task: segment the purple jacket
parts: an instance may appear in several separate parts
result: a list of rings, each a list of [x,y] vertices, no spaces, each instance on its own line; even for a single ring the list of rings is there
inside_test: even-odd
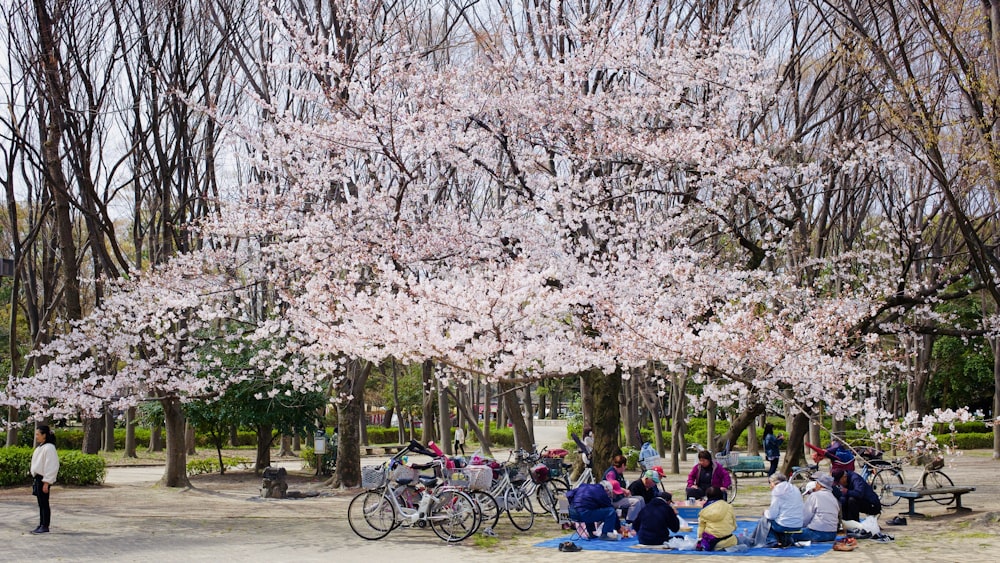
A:
[[[713,469],[711,485],[717,488],[723,488],[728,490],[731,486],[731,479],[727,470],[717,463],[712,462]],[[687,487],[697,487],[698,474],[701,468],[700,463],[697,462],[689,474],[687,482]]]

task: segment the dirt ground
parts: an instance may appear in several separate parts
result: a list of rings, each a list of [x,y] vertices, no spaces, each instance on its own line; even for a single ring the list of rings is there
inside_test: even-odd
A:
[[[376,560],[439,561],[441,552],[468,561],[496,561],[498,556],[512,563],[536,561],[541,557],[571,558],[578,561],[607,561],[608,552],[561,553],[531,547],[537,542],[566,534],[553,522],[539,517],[530,532],[519,532],[503,519],[497,529],[498,538],[474,537],[457,546],[445,545],[427,530],[397,530],[379,542],[367,542],[354,536],[346,522],[347,505],[358,490],[333,490],[306,470],[289,472],[289,490],[320,493],[318,497],[295,500],[260,500],[260,479],[251,472],[232,471],[224,475],[194,475],[191,489],[166,489],[149,482],[86,487],[57,487],[53,495],[54,526],[75,530],[64,537],[69,560],[207,560],[221,555],[240,560],[310,560],[369,561]],[[886,520],[905,509],[905,501],[885,511],[879,519],[884,531],[895,536],[895,542],[882,544],[864,540],[853,553],[831,552],[821,558],[849,561],[1000,561],[1000,462],[993,461],[989,451],[968,451],[948,459],[945,470],[955,483],[978,488],[962,500],[972,511],[957,513],[935,503],[919,503],[917,510],[926,513],[928,518],[911,518],[905,527],[884,526]],[[33,540],[24,530],[34,526],[37,510],[27,487],[0,489],[0,518],[7,523],[0,528],[0,541],[11,547],[5,560],[21,560],[21,555],[30,554]],[[212,540],[212,547],[202,547],[198,542],[186,552],[173,550],[149,557],[135,555],[136,538],[151,528],[168,537],[173,528],[186,537],[204,535]],[[739,517],[758,517],[769,502],[765,477],[740,478],[740,491],[735,506]],[[614,554],[616,561],[647,561],[661,557],[685,560],[700,557],[673,553],[655,554]],[[120,535],[127,555],[120,558],[102,551]],[[316,537],[337,538],[319,552],[303,551]],[[664,480],[671,491],[683,490],[685,475],[668,475]],[[107,536],[101,544],[92,546],[79,539],[97,531]],[[907,467],[907,483],[917,479],[919,470]],[[281,531],[281,535],[260,533],[260,529]],[[55,532],[46,541],[60,542]],[[362,464],[379,462],[370,458]]]

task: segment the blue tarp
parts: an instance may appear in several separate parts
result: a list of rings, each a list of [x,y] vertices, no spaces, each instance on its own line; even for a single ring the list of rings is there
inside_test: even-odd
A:
[[[737,552],[716,551],[712,552],[686,551],[671,550],[662,548],[639,548],[637,538],[630,538],[617,541],[609,541],[581,539],[575,534],[538,543],[534,547],[557,548],[562,542],[572,541],[586,551],[599,551],[633,553],[652,553],[668,555],[673,554],[716,556],[745,556],[790,557],[818,557],[832,550],[832,542],[822,543],[814,543],[806,547],[770,548],[754,548],[747,551]],[[737,521],[737,534],[744,532],[748,535],[753,533],[756,526],[756,521]],[[692,538],[696,537],[697,531],[676,534]],[[692,523],[696,529],[696,519]]]

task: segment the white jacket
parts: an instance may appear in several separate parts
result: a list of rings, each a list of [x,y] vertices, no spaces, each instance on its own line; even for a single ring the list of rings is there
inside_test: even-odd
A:
[[[33,452],[30,467],[30,472],[32,476],[41,475],[43,483],[55,484],[60,465],[57,452],[54,444],[47,443],[36,447]]]
[[[786,480],[777,484],[772,491],[772,498],[770,506],[764,513],[766,518],[781,526],[788,528],[798,528],[802,527],[803,511],[803,503],[800,490]]]

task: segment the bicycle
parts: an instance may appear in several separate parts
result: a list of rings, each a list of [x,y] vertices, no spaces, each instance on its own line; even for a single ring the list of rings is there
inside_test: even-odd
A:
[[[537,515],[551,514],[556,523],[560,523],[559,504],[558,500],[560,495],[564,495],[569,488],[568,483],[557,477],[562,475],[564,465],[561,458],[547,458],[541,457],[547,448],[543,448],[540,452],[528,452],[524,450],[510,453],[516,456],[514,462],[520,470],[526,472],[530,479],[526,480],[521,487],[528,496],[534,496],[537,502],[533,511]]]
[[[437,476],[396,477],[397,487],[389,486],[389,473],[399,467],[405,467],[395,457],[380,466],[383,480],[379,487],[367,490],[354,497],[348,507],[348,522],[353,532],[365,540],[380,540],[399,527],[430,527],[440,539],[450,543],[462,541],[474,533],[479,528],[479,508],[471,496],[455,488],[448,488],[438,491],[433,490],[437,484]]]
[[[944,465],[944,459],[936,455],[930,462],[922,463],[925,459],[923,454],[915,453],[909,456],[888,461],[883,461],[885,465],[878,470],[874,477],[882,479],[883,484],[880,495],[882,505],[886,507],[895,505],[902,498],[892,494],[892,489],[918,489],[929,490],[954,486],[952,479],[941,470]],[[910,485],[905,485],[903,466],[906,462],[923,465],[920,476]],[[930,498],[941,505],[946,506],[955,501],[954,495],[938,496],[930,494]],[[876,489],[877,494],[880,489]]]
[[[506,512],[511,523],[518,529],[522,531],[528,531],[533,525],[535,516],[530,498],[522,487],[526,478],[517,465],[507,464],[503,468],[498,479],[494,483],[490,493],[496,500],[498,506],[498,510]]]

